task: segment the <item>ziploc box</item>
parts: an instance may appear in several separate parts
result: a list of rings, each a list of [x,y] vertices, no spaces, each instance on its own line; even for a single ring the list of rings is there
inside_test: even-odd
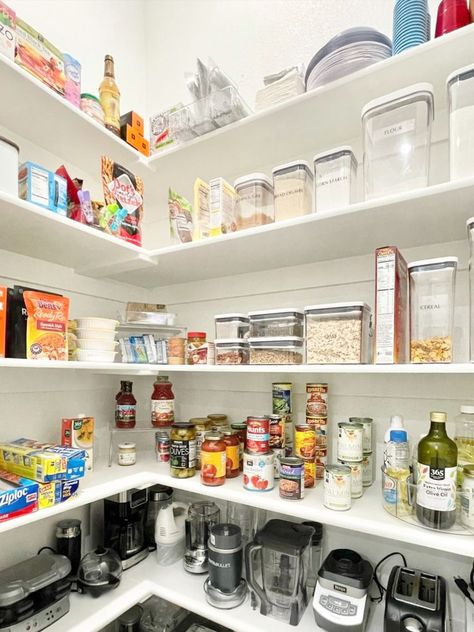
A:
[[[0,470],[0,522],[31,513],[38,510],[38,491],[39,487],[37,482],[22,477],[4,470]]]
[[[71,479],[73,480],[54,481],[47,483],[38,483],[38,505],[40,509],[47,508],[66,501],[77,493],[79,486],[80,479]]]
[[[16,24],[16,16],[15,12],[0,0],[0,53],[13,61],[15,54],[16,34],[15,30]]]
[[[19,169],[19,197],[24,200],[58,213],[60,215],[67,216],[67,184],[64,178],[34,163],[28,161],[22,164]]]

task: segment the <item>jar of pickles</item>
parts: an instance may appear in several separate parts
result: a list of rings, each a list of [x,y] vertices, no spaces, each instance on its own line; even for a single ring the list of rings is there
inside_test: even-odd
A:
[[[206,434],[212,430],[212,425],[211,420],[207,417],[191,418],[189,422],[195,426],[196,434],[196,469],[201,469],[201,448]]]
[[[223,436],[226,447],[226,478],[234,478],[239,475],[240,459],[240,439],[237,431],[230,429],[222,431]]]
[[[181,478],[187,478],[195,475],[196,461],[196,430],[194,425],[188,422],[177,422],[172,425],[170,433],[170,473],[172,477]]]
[[[201,448],[201,481],[203,485],[212,486],[219,486],[225,483],[226,476],[226,445],[222,433],[211,431],[205,435]]]

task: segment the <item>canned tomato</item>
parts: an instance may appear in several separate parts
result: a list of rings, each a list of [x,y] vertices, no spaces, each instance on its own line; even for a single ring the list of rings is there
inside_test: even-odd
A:
[[[337,454],[338,460],[356,462],[362,461],[363,457],[363,428],[362,424],[339,422],[338,427]]]
[[[243,477],[243,482],[244,488],[250,491],[256,491],[260,492],[269,491],[274,488],[274,455],[272,451],[265,454],[257,454],[244,452]]]
[[[305,478],[304,463],[302,459],[297,457],[285,457],[281,459],[280,471],[279,492],[281,498],[292,500],[301,500],[304,496]]]
[[[316,464],[314,459],[303,459],[304,463],[304,488],[310,488],[314,487],[316,479]]]
[[[316,480],[320,480],[324,479],[324,470],[327,463],[327,448],[318,448],[317,446],[316,451],[315,461],[316,471]]]
[[[283,415],[291,414],[292,410],[291,402],[292,388],[292,383],[272,383],[272,413]]]
[[[339,461],[340,464],[350,467],[351,471],[351,498],[355,499],[361,497],[363,493],[362,476],[362,463],[360,462],[353,463],[346,461]]]
[[[361,424],[363,427],[363,453],[371,453],[373,449],[373,434],[372,430],[373,426],[373,418],[368,418],[350,417],[349,420],[350,423]]]
[[[295,455],[302,458],[307,459],[312,458],[314,460],[316,448],[316,434],[314,428],[306,424],[304,424],[295,426],[295,443],[294,447]]]
[[[306,383],[306,416],[327,416],[328,385],[327,383]]]
[[[270,420],[268,416],[252,416],[247,418],[246,451],[253,454],[265,454],[269,452],[270,428]]]
[[[363,487],[368,487],[372,485],[373,481],[373,470],[374,472],[373,463],[373,453],[365,454],[362,463],[362,481]]]
[[[155,447],[156,457],[158,462],[169,462],[170,458],[170,439],[166,431],[159,431],[155,433]]]
[[[276,448],[280,449],[285,447],[285,427],[284,416],[277,414],[270,415],[270,419],[269,434],[270,432],[269,444],[271,449]]]
[[[344,511],[350,509],[351,505],[351,468],[341,465],[327,465],[325,469],[324,486],[324,498],[323,503],[328,509],[339,511]]]
[[[274,475],[275,479],[278,479],[280,475],[280,464],[281,458],[285,457],[286,455],[286,449],[284,448],[274,448],[276,449],[272,449],[275,459],[274,457]]]

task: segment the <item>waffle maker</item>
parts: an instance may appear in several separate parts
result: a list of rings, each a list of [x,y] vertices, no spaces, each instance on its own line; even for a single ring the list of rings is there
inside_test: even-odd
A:
[[[71,582],[68,578],[71,568],[70,561],[65,556],[48,553],[43,553],[0,571],[0,632],[24,632],[28,630],[39,632],[51,625],[66,614],[69,610],[69,597]]]

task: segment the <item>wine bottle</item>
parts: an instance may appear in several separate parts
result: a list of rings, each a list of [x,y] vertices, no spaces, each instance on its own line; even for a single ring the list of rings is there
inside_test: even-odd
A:
[[[456,488],[457,466],[457,447],[454,441],[449,438],[446,432],[446,425],[447,415],[443,412],[430,412],[430,418],[431,424],[429,434],[421,439],[418,446],[416,515],[421,523],[433,529],[448,529],[454,524],[456,517]]]
[[[104,76],[99,88],[99,94],[100,100],[104,113],[104,119],[105,127],[120,137],[120,92],[115,80],[114,67],[114,61],[112,56],[106,54],[104,62]]]

